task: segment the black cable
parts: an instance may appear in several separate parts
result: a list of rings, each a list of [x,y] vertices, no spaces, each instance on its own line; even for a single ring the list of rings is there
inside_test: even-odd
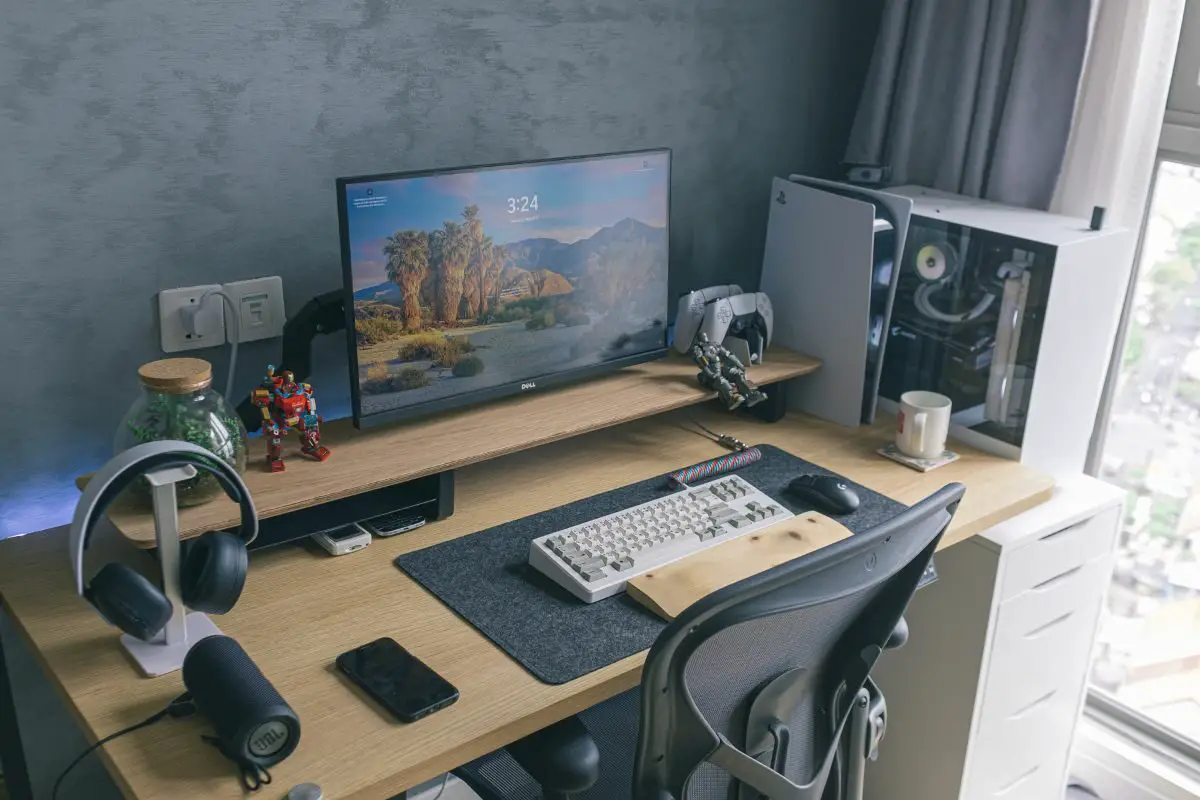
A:
[[[65,768],[55,781],[52,791],[52,800],[57,800],[61,785],[66,776],[86,757],[105,744],[119,737],[146,727],[160,721],[168,716],[178,718],[188,716],[196,711],[195,707],[192,703],[190,694],[186,693],[176,698],[163,709],[140,722],[109,735],[101,739],[86,749]]]
[[[707,434],[708,438],[732,451],[737,452],[747,450],[747,445],[743,442],[730,434],[720,434],[712,430],[701,423],[693,417],[689,415],[687,419],[704,433],[700,435]]]

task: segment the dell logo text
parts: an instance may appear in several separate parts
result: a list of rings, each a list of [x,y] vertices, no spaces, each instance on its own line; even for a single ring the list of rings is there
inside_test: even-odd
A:
[[[523,391],[530,390],[536,388],[536,382],[526,382],[521,384],[521,390]]]

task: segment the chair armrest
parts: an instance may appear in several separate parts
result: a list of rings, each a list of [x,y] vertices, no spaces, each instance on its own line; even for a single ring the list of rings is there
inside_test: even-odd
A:
[[[583,792],[593,786],[599,776],[600,761],[598,747],[581,721],[576,717],[572,716],[508,745],[506,749],[525,771],[546,790],[568,794]]]

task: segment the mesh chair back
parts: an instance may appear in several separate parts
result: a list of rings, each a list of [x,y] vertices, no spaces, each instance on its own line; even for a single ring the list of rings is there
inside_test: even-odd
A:
[[[634,797],[658,800],[755,800],[764,795],[776,800],[820,800],[831,772],[850,706],[908,604],[965,490],[960,484],[952,484],[877,527],[717,591],[687,609],[660,636],[649,654],[643,676],[641,726],[634,772]]]

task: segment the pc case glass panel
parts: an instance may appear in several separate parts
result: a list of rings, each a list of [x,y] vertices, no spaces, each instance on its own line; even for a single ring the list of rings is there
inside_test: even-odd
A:
[[[947,395],[953,401],[953,423],[1020,448],[1022,442],[1052,276],[1055,248],[1027,240],[913,216],[899,276],[880,386],[880,396],[898,402],[902,393],[912,390],[931,390]]]

